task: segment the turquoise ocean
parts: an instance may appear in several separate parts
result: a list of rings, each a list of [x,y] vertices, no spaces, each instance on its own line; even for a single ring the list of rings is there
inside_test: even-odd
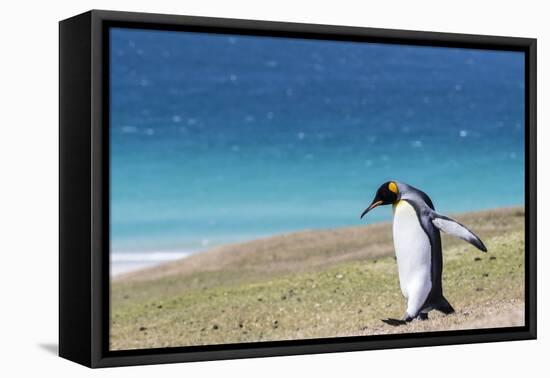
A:
[[[378,44],[112,28],[110,63],[110,147],[111,155],[110,200],[111,266],[113,274],[178,258],[216,246],[299,230],[335,228],[391,220],[391,209],[381,208],[362,221],[358,218],[382,182],[392,179],[406,182],[428,192],[439,212],[454,213],[524,204],[524,54],[516,52]]]

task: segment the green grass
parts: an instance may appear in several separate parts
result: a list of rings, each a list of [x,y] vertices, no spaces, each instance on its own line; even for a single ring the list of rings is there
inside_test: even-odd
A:
[[[281,257],[273,269],[266,269],[265,260],[270,253],[257,253],[258,247],[241,257],[249,263],[234,264],[230,261],[215,267],[196,264],[194,270],[185,269],[185,260],[175,264],[183,269],[166,269],[163,276],[159,271],[151,270],[117,280],[112,284],[111,349],[127,349],[314,338],[391,332],[379,320],[388,317],[401,317],[406,307],[399,288],[396,263],[393,255],[387,252],[373,255],[347,253],[355,258],[338,258],[338,249],[322,253],[323,258],[313,252],[315,264],[302,255],[296,257],[293,264],[292,255],[288,255],[286,261]],[[444,239],[444,294],[457,310],[510,300],[523,300],[524,284],[524,247],[522,210],[509,209],[494,213],[480,213],[473,218],[485,225],[485,231],[479,233],[490,251],[485,255],[466,244]],[[280,237],[263,240],[262,247],[284,255]],[[384,229],[384,239],[378,243],[391,243],[391,235]],[[368,251],[369,247],[357,242],[356,249]],[[308,250],[308,243],[302,241],[301,248]],[[370,233],[369,226],[360,231]],[[302,234],[293,234],[291,241]],[[476,225],[472,218],[468,226]],[[240,251],[251,246],[240,246]],[[323,264],[324,259],[332,262]]]

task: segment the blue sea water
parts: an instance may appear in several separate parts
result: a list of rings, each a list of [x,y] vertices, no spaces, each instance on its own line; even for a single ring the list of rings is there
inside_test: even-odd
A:
[[[212,246],[297,230],[350,226],[391,219],[390,208],[379,208],[361,222],[358,215],[369,204],[378,186],[389,179],[401,180],[423,189],[431,196],[438,211],[449,213],[524,204],[524,53],[516,52],[426,47],[143,30],[115,29],[111,30],[111,204],[111,249],[116,261],[146,261],[165,252],[201,251]]]

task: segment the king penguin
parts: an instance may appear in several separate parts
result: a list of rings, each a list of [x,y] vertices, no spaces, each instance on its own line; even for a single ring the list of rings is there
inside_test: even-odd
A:
[[[435,309],[445,314],[452,314],[455,310],[443,295],[442,284],[442,272],[443,264],[440,231],[444,232],[459,238],[471,244],[483,252],[488,251],[480,238],[467,228],[456,221],[435,211],[432,201],[426,193],[410,185],[395,181],[389,181],[380,186],[373,201],[361,214],[361,219],[371,210],[381,205],[393,205],[393,239],[398,269],[400,287],[403,295],[406,299],[406,312],[402,319],[383,319],[385,323],[395,326],[406,324],[414,319],[427,320],[428,312]]]

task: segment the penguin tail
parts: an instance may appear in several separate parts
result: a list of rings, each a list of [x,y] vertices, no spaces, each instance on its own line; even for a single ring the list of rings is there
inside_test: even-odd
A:
[[[451,304],[447,301],[447,299],[442,296],[439,302],[434,308],[439,311],[447,315],[454,313],[455,311]]]

